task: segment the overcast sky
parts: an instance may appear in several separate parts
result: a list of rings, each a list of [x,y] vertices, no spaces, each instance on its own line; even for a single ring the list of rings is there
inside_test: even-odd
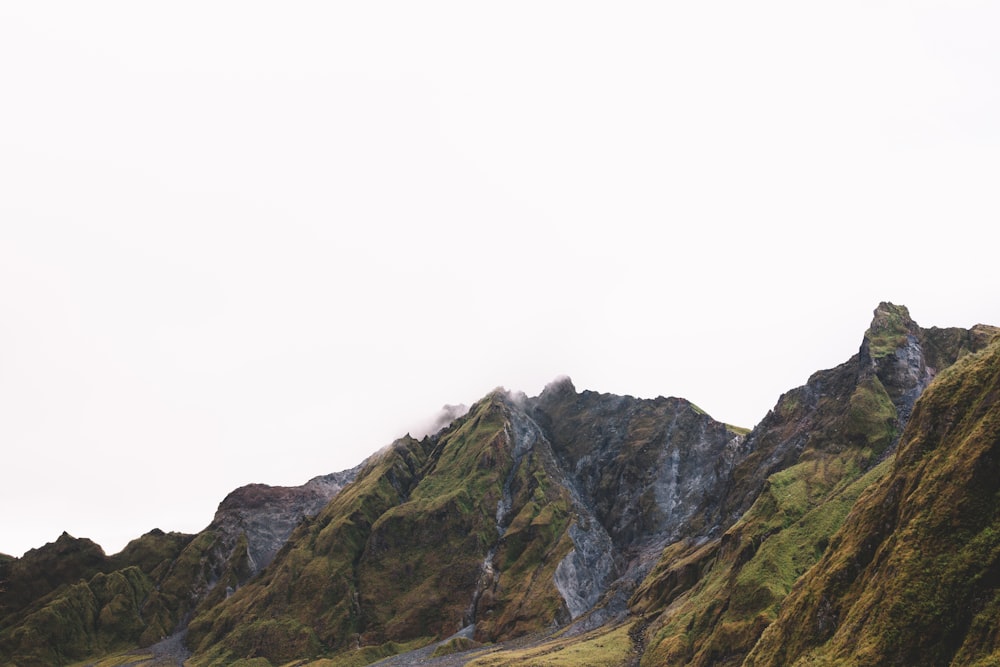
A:
[[[905,304],[924,327],[999,323],[996,228],[1000,211],[1000,4],[984,2],[462,2],[448,3],[4,2],[0,11],[0,552],[16,555],[68,532],[100,542],[110,554],[151,528],[195,532],[204,527],[227,492],[250,481],[289,485],[352,466],[399,435],[422,428],[445,403],[471,403],[498,385],[535,395],[556,375],[570,375],[579,390],[687,397],[721,421],[752,427],[785,391],[854,354],[879,300]]]

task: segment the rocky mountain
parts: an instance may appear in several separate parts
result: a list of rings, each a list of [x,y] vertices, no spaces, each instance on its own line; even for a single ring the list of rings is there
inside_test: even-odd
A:
[[[305,517],[315,514],[355,476],[356,469],[315,478],[300,487],[273,487],[256,484],[237,489],[222,502],[213,522],[198,535],[169,534],[156,529],[129,543],[120,553],[109,557],[93,542],[64,534],[55,542],[28,552],[20,559],[5,557],[0,563],[0,664],[35,665],[66,664],[125,647],[152,644],[182,628],[197,607],[218,602],[268,564],[294,528]]]
[[[995,513],[996,379],[1000,356],[997,328],[923,329],[899,306],[882,303],[853,358],[786,393],[751,432],[718,422],[680,398],[641,399],[577,390],[567,378],[552,383],[536,398],[497,389],[437,432],[418,439],[405,436],[354,469],[289,489],[252,485],[230,493],[206,530],[196,536],[150,532],[110,558],[91,542],[65,536],[18,559],[0,557],[0,665],[66,664],[149,645],[180,631],[191,653],[189,665],[362,665],[385,659],[387,664],[645,664],[872,664],[889,655],[900,665],[992,659],[997,613],[992,534]],[[859,650],[854,638],[870,636]]]
[[[626,616],[628,598],[664,543],[702,523],[702,510],[721,495],[744,436],[680,399],[645,400],[577,391],[565,380],[551,385],[535,400],[497,390],[440,433],[420,440],[402,438],[371,462],[317,517],[300,527],[269,569],[225,602],[195,617],[190,624],[190,643],[205,664],[227,664],[238,656],[264,656],[273,663],[366,647],[370,657],[393,653],[396,646],[464,633],[478,643],[491,643],[570,624],[585,629]]]
[[[971,351],[983,349],[999,330],[979,325],[971,330],[920,328],[904,308],[884,303],[877,308],[857,354],[837,368],[816,372],[804,386],[786,392],[744,442],[748,453],[736,467],[721,503],[722,515],[712,531],[675,542],[663,552],[661,560],[632,601],[632,610],[649,624],[644,637],[646,649],[643,665],[740,665],[767,626],[773,622],[790,587],[819,559],[860,493],[884,473],[918,397],[940,371]]]
[[[997,632],[1000,613],[1000,350],[1000,342],[961,360],[934,381],[917,403],[896,456],[882,476],[861,496],[815,566],[795,584],[775,623],[766,631],[746,662],[750,665],[852,664],[857,665],[991,665],[1000,662],[1000,643]]]

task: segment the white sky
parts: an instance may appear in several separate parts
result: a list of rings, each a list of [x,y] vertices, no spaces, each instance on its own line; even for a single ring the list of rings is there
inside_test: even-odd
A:
[[[225,493],[244,483],[294,484],[347,467],[433,416],[443,403],[471,403],[497,385],[536,394],[558,374],[570,374],[579,390],[688,397],[720,420],[752,427],[784,392],[854,353],[880,299],[905,304],[924,327],[1000,323],[995,240],[1000,201],[1000,3],[972,2],[322,2],[25,2],[0,4],[0,550],[15,555],[67,532],[99,541],[110,554],[153,527],[194,532],[206,526]]]

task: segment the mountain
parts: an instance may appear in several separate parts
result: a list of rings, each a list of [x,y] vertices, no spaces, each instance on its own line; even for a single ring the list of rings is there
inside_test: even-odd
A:
[[[774,618],[793,584],[819,559],[860,493],[883,475],[917,399],[939,371],[969,352],[983,348],[999,330],[981,325],[969,330],[918,327],[904,307],[881,303],[856,355],[838,367],[813,374],[804,386],[786,392],[744,442],[749,454],[738,464],[721,504],[723,514],[716,535],[690,536],[671,545],[633,599],[632,609],[646,624],[644,665],[739,665]]]
[[[797,582],[774,625],[764,635],[747,662],[751,665],[828,664],[878,665],[991,665],[1000,662],[1000,503],[1000,342],[974,355],[969,355],[940,375],[918,402],[895,459],[882,478],[862,495],[816,566]]]
[[[371,657],[390,653],[408,642],[425,643],[464,631],[477,643],[491,643],[570,624],[586,629],[626,615],[630,591],[652,563],[646,552],[702,524],[704,510],[720,495],[739,452],[742,435],[680,399],[645,400],[577,391],[565,380],[549,386],[536,400],[496,390],[445,430],[422,440],[402,438],[373,460],[317,517],[300,527],[269,569],[223,603],[192,619],[189,645],[206,658],[197,664],[227,664],[238,656],[266,656],[272,663],[365,647]]]
[[[536,398],[497,389],[434,434],[399,439],[355,468],[288,489],[253,484],[230,493],[206,530],[194,536],[152,531],[110,558],[93,543],[65,536],[18,559],[0,557],[0,665],[68,664],[152,644],[169,635],[187,642],[190,665],[363,665],[385,658],[387,664],[550,664],[712,665],[865,662],[850,652],[873,618],[907,620],[872,626],[866,656],[898,656],[898,664],[945,664],[955,656],[989,659],[998,606],[993,597],[994,429],[999,329],[978,325],[969,330],[921,328],[903,307],[882,303],[855,356],[786,393],[752,431],[725,425],[681,398],[642,399],[577,390],[566,377],[552,383]],[[890,629],[899,641],[878,643]]]
[[[110,556],[90,540],[74,538],[64,532],[56,542],[31,550],[19,559],[7,557],[0,561],[0,664],[35,665],[66,664],[125,647],[149,645],[173,633],[187,620],[197,606],[217,603],[230,590],[249,580],[274,557],[276,551],[304,516],[315,514],[355,476],[357,469],[316,478],[299,487],[273,487],[257,484],[235,490],[221,504],[213,522],[198,535],[169,534],[156,529],[129,543],[118,555]]]

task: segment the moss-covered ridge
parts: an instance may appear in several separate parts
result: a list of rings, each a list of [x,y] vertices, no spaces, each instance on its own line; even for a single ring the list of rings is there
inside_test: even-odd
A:
[[[919,400],[890,473],[861,498],[818,565],[796,585],[776,623],[764,635],[747,664],[756,665],[825,664],[876,665],[947,665],[996,664],[1000,657],[1000,638],[995,631],[1000,618],[1000,346],[999,342],[980,353],[968,356],[940,375]]]
[[[304,513],[313,513],[353,475],[352,470],[316,478],[301,487],[271,487],[255,485],[234,491],[221,505],[213,523],[196,536],[154,530],[129,543],[119,554],[108,556],[90,540],[63,535],[53,543],[30,551],[19,559],[0,559],[0,665],[60,665],[99,656],[116,649],[150,645],[179,630],[195,610],[212,607],[252,577],[276,541],[283,541]],[[117,593],[108,595],[108,581],[115,583]],[[126,581],[132,593],[120,592]]]
[[[986,342],[979,330],[924,330],[914,323],[904,308],[884,303],[878,307],[858,354],[839,367],[814,374],[804,386],[786,393],[747,439],[748,456],[735,469],[732,486],[722,504],[727,516],[740,518],[718,539],[680,541],[665,551],[658,565],[633,598],[633,611],[648,618],[647,649],[643,664],[739,665],[767,626],[775,620],[782,602],[800,576],[819,559],[860,493],[888,472],[888,459],[915,401],[936,371],[929,361],[944,366]]]
[[[0,664],[35,665],[56,665],[69,663],[142,643],[150,643],[173,630],[178,618],[169,618],[169,627],[162,627],[163,616],[156,613],[157,605],[150,603],[156,593],[156,584],[165,578],[167,564],[172,562],[189,546],[193,536],[155,530],[132,542],[119,554],[109,557],[94,543],[64,534],[55,542],[27,553],[23,558],[10,561],[7,565],[21,578],[10,578],[11,583],[34,582],[34,590],[17,584],[3,593],[11,611],[4,618],[0,634]]]
[[[190,626],[191,646],[196,649],[194,664],[225,664],[242,657],[264,657],[275,665],[290,659],[398,646],[423,638],[424,643],[447,636],[474,622],[479,640],[540,630],[566,611],[550,574],[572,546],[567,536],[571,506],[567,491],[552,481],[542,451],[518,441],[511,412],[514,408],[505,392],[496,391],[445,430],[424,440],[401,439],[372,460],[366,469],[312,521],[300,528],[264,574],[219,606],[195,617]]]

